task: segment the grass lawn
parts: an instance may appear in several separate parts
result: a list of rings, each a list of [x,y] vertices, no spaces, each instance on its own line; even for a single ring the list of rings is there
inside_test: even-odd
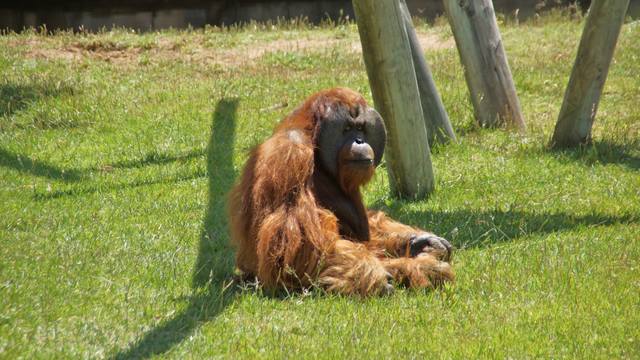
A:
[[[556,14],[518,25],[501,23],[501,31],[528,128],[527,135],[477,128],[450,28],[443,22],[417,27],[436,81],[460,142],[432,149],[437,191],[426,201],[403,201],[391,198],[384,164],[364,193],[369,207],[385,210],[398,220],[433,231],[451,240],[458,249],[453,261],[458,277],[456,284],[435,292],[401,290],[388,297],[364,299],[332,296],[316,291],[273,297],[250,285],[240,287],[230,282],[233,258],[229,243],[224,198],[247,157],[248,150],[270,135],[273,125],[312,92],[334,86],[352,87],[371,99],[355,26],[250,26],[240,29],[214,29],[138,34],[123,30],[93,34],[7,34],[0,38],[0,358],[133,358],[154,356],[176,358],[465,358],[640,358],[640,21],[629,22],[623,27],[596,120],[593,146],[553,153],[547,148],[576,52],[583,22]]]

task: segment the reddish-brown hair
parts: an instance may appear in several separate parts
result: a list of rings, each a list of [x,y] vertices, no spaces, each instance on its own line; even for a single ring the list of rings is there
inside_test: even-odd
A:
[[[335,214],[321,205],[314,188],[314,173],[317,167],[315,153],[318,149],[317,136],[323,116],[332,106],[367,107],[366,102],[361,95],[349,89],[335,88],[312,95],[277,126],[272,136],[252,150],[240,179],[230,194],[229,206],[232,240],[236,248],[236,265],[245,275],[257,277],[261,283],[270,288],[280,285],[292,288],[304,287],[316,283],[331,291],[346,293],[374,294],[387,290],[390,275],[411,286],[427,287],[454,277],[449,266],[428,254],[415,258],[388,259],[389,254],[394,253],[398,256],[406,256],[410,235],[423,231],[389,220],[380,213],[367,215],[360,194],[359,186],[373,176],[373,167],[365,175],[340,170],[338,182],[356,209],[363,212],[364,226],[371,229],[371,239],[349,239],[339,233],[339,221]],[[324,204],[332,199],[323,199]]]

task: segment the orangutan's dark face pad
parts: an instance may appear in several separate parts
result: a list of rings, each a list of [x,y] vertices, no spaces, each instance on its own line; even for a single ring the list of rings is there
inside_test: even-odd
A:
[[[319,135],[317,139],[317,151],[324,169],[334,176],[337,176],[340,161],[346,166],[355,167],[375,167],[380,163],[384,150],[386,138],[386,131],[381,116],[372,108],[360,105],[351,108],[343,104],[337,104],[325,110],[324,117],[319,122]]]

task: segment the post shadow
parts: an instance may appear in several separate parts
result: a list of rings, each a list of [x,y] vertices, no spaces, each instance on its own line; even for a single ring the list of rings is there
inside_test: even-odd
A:
[[[148,153],[141,158],[138,159],[119,161],[107,165],[115,168],[121,169],[134,168],[140,168],[153,165],[163,165],[179,161],[185,161],[202,156],[206,154],[206,149],[193,149],[182,154],[174,155],[170,155],[153,151]]]
[[[605,165],[608,164],[619,164],[631,169],[636,170],[640,170],[640,156],[635,155],[633,152],[640,154],[640,141],[634,141],[630,144],[624,145],[605,140],[594,141],[590,144],[568,149],[548,150],[557,158],[561,160],[572,161],[580,161],[588,165],[596,163]]]
[[[116,354],[114,359],[134,359],[147,358],[164,353],[185,339],[201,324],[215,318],[235,297],[235,289],[230,281],[232,272],[233,258],[228,239],[226,208],[226,195],[233,183],[235,176],[233,166],[233,148],[235,136],[236,116],[238,99],[223,99],[217,104],[211,129],[211,135],[207,149],[208,193],[208,202],[199,243],[199,251],[192,279],[193,293],[187,308],[143,335],[139,340]]]
[[[144,179],[122,184],[115,184],[107,186],[79,186],[66,189],[42,193],[35,193],[33,198],[40,201],[54,199],[69,196],[79,196],[91,194],[99,191],[110,190],[118,190],[160,184],[178,183],[178,182],[191,180],[203,177],[207,175],[204,171],[196,171],[189,174],[180,175],[152,180]],[[117,169],[140,168],[153,165],[163,165],[179,161],[185,161],[202,156],[206,154],[206,149],[193,149],[185,153],[174,155],[156,152],[150,152],[141,158],[116,162],[107,165],[113,168]],[[73,169],[72,171],[66,170],[62,171],[65,178],[74,179],[80,179],[82,175],[75,175],[79,174],[102,170],[103,166],[97,166],[81,170]],[[45,168],[40,172],[48,174],[55,174],[55,167],[41,166],[31,166],[31,168]],[[0,147],[0,166],[2,166],[2,150]],[[12,156],[7,158],[11,160]]]
[[[61,94],[74,94],[74,89],[67,85],[58,86],[53,83],[31,84],[27,85],[7,83],[5,84],[0,84],[0,116],[9,116],[24,109],[29,106],[31,102],[35,101],[40,98],[44,98],[57,96]]]
[[[211,137],[207,150],[208,191],[209,195],[207,209],[205,216],[203,229],[200,239],[198,256],[194,270],[192,282],[194,288],[202,286],[215,279],[224,278],[233,269],[233,260],[228,237],[228,225],[226,207],[227,194],[233,185],[235,178],[235,173],[233,165],[233,153],[235,134],[235,121],[238,104],[238,99],[223,99],[218,104],[215,111]]]
[[[10,116],[24,109],[37,100],[41,98],[55,97],[64,94],[74,94],[74,89],[67,85],[56,85],[52,83],[21,85],[9,83],[0,84],[0,116]],[[54,180],[60,180],[68,182],[81,180],[82,172],[77,169],[61,169],[44,161],[34,160],[24,155],[15,153],[0,146],[0,167],[11,168],[21,172],[28,173],[40,177],[47,177]]]
[[[55,180],[61,180],[67,182],[74,182],[80,180],[82,176],[81,171],[74,169],[61,169],[44,161],[34,160],[24,155],[18,154],[6,149],[0,147],[0,167],[11,168],[18,171],[40,177],[46,177]]]
[[[189,174],[174,176],[151,180],[144,179],[122,184],[117,184],[106,186],[74,187],[69,189],[50,191],[52,192],[35,192],[32,198],[37,201],[45,201],[65,197],[80,196],[92,194],[101,191],[115,191],[159,184],[169,184],[192,180],[205,177],[207,173],[198,170]]]
[[[516,210],[457,210],[449,212],[435,211],[410,211],[401,216],[395,216],[404,205],[400,202],[395,202],[390,206],[383,206],[379,203],[372,205],[372,208],[383,210],[397,220],[435,233],[448,239],[456,248],[480,248],[515,240],[519,237],[565,231],[584,226],[604,226],[616,224],[627,224],[640,222],[640,215],[629,214],[620,216],[614,216],[603,214],[590,214],[581,216],[562,213],[539,213]]]

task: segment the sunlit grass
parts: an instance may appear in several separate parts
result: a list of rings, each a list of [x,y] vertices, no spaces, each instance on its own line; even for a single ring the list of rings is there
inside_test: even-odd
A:
[[[458,249],[453,262],[459,279],[455,285],[430,293],[401,290],[389,297],[369,299],[333,297],[317,291],[273,297],[250,286],[240,288],[229,282],[232,254],[228,246],[224,197],[245,162],[248,150],[270,135],[274,124],[311,93],[332,86],[349,86],[371,98],[361,56],[349,46],[358,40],[356,27],[348,22],[314,27],[307,24],[250,24],[242,28],[138,33],[122,30],[92,34],[11,34],[0,37],[0,338],[0,358],[174,357],[349,358],[481,358],[638,358],[640,348],[640,80],[640,22],[624,25],[594,127],[594,145],[555,153],[546,148],[556,120],[583,24],[557,15],[517,25],[503,25],[503,38],[528,128],[526,136],[476,127],[456,48],[426,49],[427,58],[460,142],[433,149],[437,191],[426,201],[401,201],[390,197],[384,164],[364,193],[367,203],[404,222],[432,230],[452,240]],[[450,39],[450,31],[441,20],[435,28],[421,23],[418,31]],[[303,41],[331,41],[327,47],[290,44]]]

